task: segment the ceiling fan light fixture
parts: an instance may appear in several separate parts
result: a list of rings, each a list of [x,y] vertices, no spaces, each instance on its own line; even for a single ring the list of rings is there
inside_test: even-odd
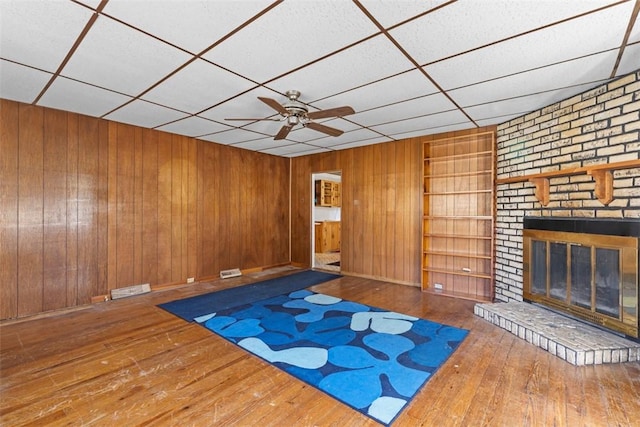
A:
[[[341,117],[356,113],[351,106],[345,106],[315,111],[310,113],[308,106],[297,99],[301,93],[296,90],[291,90],[286,92],[288,101],[283,104],[278,103],[275,99],[262,97],[258,97],[258,99],[276,111],[282,118],[278,120],[271,118],[257,119],[225,119],[228,120],[254,120],[287,121],[273,139],[278,140],[285,139],[294,126],[301,124],[305,127],[334,137],[339,136],[344,132],[341,130],[317,123],[312,120],[317,119],[335,117]]]

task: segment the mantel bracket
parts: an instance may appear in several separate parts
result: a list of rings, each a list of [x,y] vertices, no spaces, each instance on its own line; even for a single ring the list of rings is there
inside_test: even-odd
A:
[[[595,187],[594,191],[595,195],[600,202],[605,206],[612,202],[614,198],[613,195],[613,176],[611,170],[588,170],[587,174],[592,176],[595,181]]]
[[[535,189],[534,194],[542,206],[547,206],[549,202],[550,196],[550,188],[549,179],[540,177],[541,178],[530,178],[529,181],[535,185]]]

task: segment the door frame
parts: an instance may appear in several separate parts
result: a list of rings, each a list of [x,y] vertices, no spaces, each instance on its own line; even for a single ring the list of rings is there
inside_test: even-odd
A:
[[[342,170],[331,170],[327,171],[315,171],[311,172],[310,187],[311,194],[310,201],[310,230],[311,268],[316,268],[315,259],[315,224],[316,220],[315,201],[315,181],[319,179],[336,179],[326,176],[329,175],[339,178],[339,182],[341,182],[341,187],[343,188],[344,183],[342,179]],[[340,205],[339,210],[339,221],[342,226],[342,208]]]

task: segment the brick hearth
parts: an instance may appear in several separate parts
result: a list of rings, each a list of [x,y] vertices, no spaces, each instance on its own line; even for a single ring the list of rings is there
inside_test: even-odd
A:
[[[538,347],[574,365],[591,365],[640,361],[640,344],[582,322],[529,303],[513,301],[506,303],[484,304],[476,304],[474,308],[475,314]]]

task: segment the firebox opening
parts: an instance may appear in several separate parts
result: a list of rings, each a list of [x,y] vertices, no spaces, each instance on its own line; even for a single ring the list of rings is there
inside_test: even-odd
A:
[[[529,217],[524,221],[523,240],[523,296],[525,301],[539,304],[624,335],[640,343],[638,284],[640,261],[639,257],[640,221],[623,220],[568,219]]]

